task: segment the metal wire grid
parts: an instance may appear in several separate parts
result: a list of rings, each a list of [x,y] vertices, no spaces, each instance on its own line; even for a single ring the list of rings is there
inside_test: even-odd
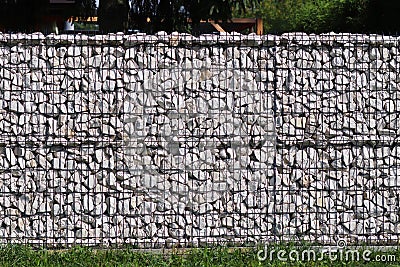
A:
[[[397,117],[397,98],[394,109],[389,107],[392,94],[397,94],[397,67],[385,67],[363,62],[362,56],[376,47],[368,43],[336,44],[332,45],[303,45],[290,43],[273,46],[217,45],[170,46],[163,44],[147,44],[128,47],[107,44],[92,46],[39,44],[3,45],[1,77],[2,110],[1,131],[2,149],[0,230],[3,242],[20,242],[50,246],[134,244],[140,247],[189,246],[220,243],[249,244],[262,241],[300,240],[334,243],[338,237],[345,237],[354,242],[385,243],[397,241],[396,229],[398,214],[397,185],[386,187],[383,182],[392,174],[397,180],[396,163],[388,162],[387,147],[396,152],[395,134],[378,123],[369,127],[374,134],[363,132],[364,123],[356,117],[354,126],[336,125],[347,115],[361,116],[365,120]],[[388,104],[377,110],[355,105],[351,100],[362,102],[360,94],[371,98],[375,94],[387,94]],[[389,207],[381,210],[357,205],[381,192]],[[344,59],[347,46],[360,50],[360,58],[331,66],[334,60]],[[258,152],[266,141],[272,142],[266,163],[260,163]],[[207,112],[195,110],[197,99],[206,93]],[[376,158],[361,153],[357,159],[348,159],[353,150],[377,154],[379,149],[382,157]],[[355,230],[344,227],[344,212],[349,212],[350,220],[356,222]],[[381,229],[367,216],[375,212],[384,220]],[[227,119],[237,123],[229,131],[220,127]],[[195,150],[203,153],[205,164],[199,164]],[[216,198],[212,186],[218,183],[222,194]],[[217,108],[211,110],[210,98],[217,99]],[[211,130],[200,132],[201,124],[209,124]],[[270,111],[259,111],[271,100]],[[336,81],[339,76],[348,80],[339,86]],[[254,103],[248,101],[249,95],[259,97]],[[379,81],[378,75],[387,76],[386,81]],[[258,123],[261,118],[267,120],[262,127]],[[394,59],[397,54],[392,50],[389,57]],[[224,61],[224,57],[233,57],[232,62]],[[317,160],[310,158],[310,153],[317,155]],[[226,107],[231,100],[232,110]]]

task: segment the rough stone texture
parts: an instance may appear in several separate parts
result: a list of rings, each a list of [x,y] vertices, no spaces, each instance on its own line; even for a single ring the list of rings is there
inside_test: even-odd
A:
[[[198,245],[213,242],[256,242],[270,240],[305,240],[327,242],[340,235],[359,242],[398,242],[400,227],[398,198],[400,183],[398,163],[400,155],[399,136],[400,81],[397,74],[399,64],[398,37],[370,35],[342,34],[308,35],[301,33],[262,36],[233,34],[192,36],[174,33],[170,35],[160,32],[153,36],[116,34],[89,36],[82,35],[0,34],[0,240],[64,246],[77,243],[94,245],[131,244],[146,246]]]

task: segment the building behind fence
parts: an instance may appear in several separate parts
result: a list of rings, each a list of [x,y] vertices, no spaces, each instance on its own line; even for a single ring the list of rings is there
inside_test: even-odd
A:
[[[195,246],[207,244],[243,244],[288,240],[333,243],[340,237],[355,243],[398,243],[400,234],[399,205],[400,170],[399,123],[400,100],[399,85],[399,38],[390,36],[343,34],[311,35],[292,33],[279,36],[233,35],[153,35],[44,35],[35,33],[0,35],[0,242],[39,244],[47,246],[134,244],[140,247]]]

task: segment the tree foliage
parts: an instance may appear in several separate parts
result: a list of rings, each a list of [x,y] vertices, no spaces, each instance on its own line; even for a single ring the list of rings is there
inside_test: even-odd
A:
[[[128,25],[129,0],[100,0],[100,3],[98,11],[99,23],[100,29],[104,32],[112,32],[123,31],[127,29]]]
[[[251,10],[235,10],[234,15],[241,17],[261,17],[264,21],[264,30],[277,33],[292,31],[301,31],[318,33],[331,31],[346,32],[362,31],[366,30],[367,13],[369,6],[369,0],[262,0],[256,7]]]
[[[149,33],[163,30],[169,32],[175,31],[186,32],[190,29],[189,19],[194,25],[202,20],[212,19],[219,21],[226,21],[233,17],[260,17],[264,19],[264,28],[266,32],[278,33],[292,31],[301,31],[317,33],[333,31],[338,32],[359,32],[396,33],[400,28],[400,22],[397,18],[400,11],[400,0],[257,0],[100,0],[100,6],[97,12],[99,19],[100,29],[104,32],[126,31],[128,29],[136,29]],[[49,0],[0,0],[0,30],[29,32],[40,30],[42,25],[54,18],[54,10],[49,3]],[[95,15],[95,0],[76,0],[76,5],[65,5],[63,9],[56,10],[58,21],[73,16],[85,17]]]
[[[132,0],[131,3],[130,22],[130,26],[137,29],[149,31],[158,31],[162,30],[170,32],[173,31],[188,31],[188,19],[190,19],[192,23],[198,23],[202,20],[207,20],[209,19],[225,21],[232,17],[232,12],[234,9],[243,10],[247,8],[254,7],[260,0],[174,0]]]
[[[137,29],[148,32],[163,30],[170,32],[174,30],[181,31],[186,31],[187,10],[184,4],[188,1],[180,0],[173,1],[165,0],[132,0],[131,4],[130,19],[130,28]]]
[[[299,31],[317,33],[334,31],[337,32],[351,32],[368,33],[372,32],[383,33],[396,33],[400,28],[400,20],[396,19],[400,10],[400,0],[298,0],[262,0],[252,9],[243,10],[235,9],[234,16],[241,17],[261,17],[264,21],[264,28],[267,32],[282,33],[280,32]]]
[[[76,16],[85,17],[95,15],[95,0],[76,0],[74,5],[66,5],[58,9],[50,5],[49,0],[0,0],[0,26],[1,30],[12,31],[19,31],[28,32],[41,30],[42,26],[52,20],[65,20],[72,16]]]

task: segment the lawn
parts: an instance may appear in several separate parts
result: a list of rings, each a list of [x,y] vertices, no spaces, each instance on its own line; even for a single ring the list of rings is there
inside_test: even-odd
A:
[[[331,267],[340,266],[400,266],[400,249],[396,249],[387,251],[373,251],[369,256],[370,259],[376,259],[376,256],[386,257],[393,254],[396,259],[389,262],[381,262],[360,260],[356,261],[324,260],[309,261],[293,260],[280,260],[276,258],[259,261],[258,256],[259,249],[251,248],[245,249],[221,247],[181,250],[172,250],[162,253],[160,251],[150,252],[141,252],[137,250],[127,249],[115,249],[105,250],[77,247],[67,250],[35,250],[29,247],[25,246],[8,245],[0,248],[0,266],[61,266],[65,267],[70,266],[327,266]],[[293,252],[293,247],[286,245],[272,248],[268,248],[268,250],[275,249],[277,252],[283,249],[287,256],[291,250]],[[304,246],[299,250],[304,252]],[[296,253],[291,253],[295,258]],[[362,248],[358,252],[363,253]]]

